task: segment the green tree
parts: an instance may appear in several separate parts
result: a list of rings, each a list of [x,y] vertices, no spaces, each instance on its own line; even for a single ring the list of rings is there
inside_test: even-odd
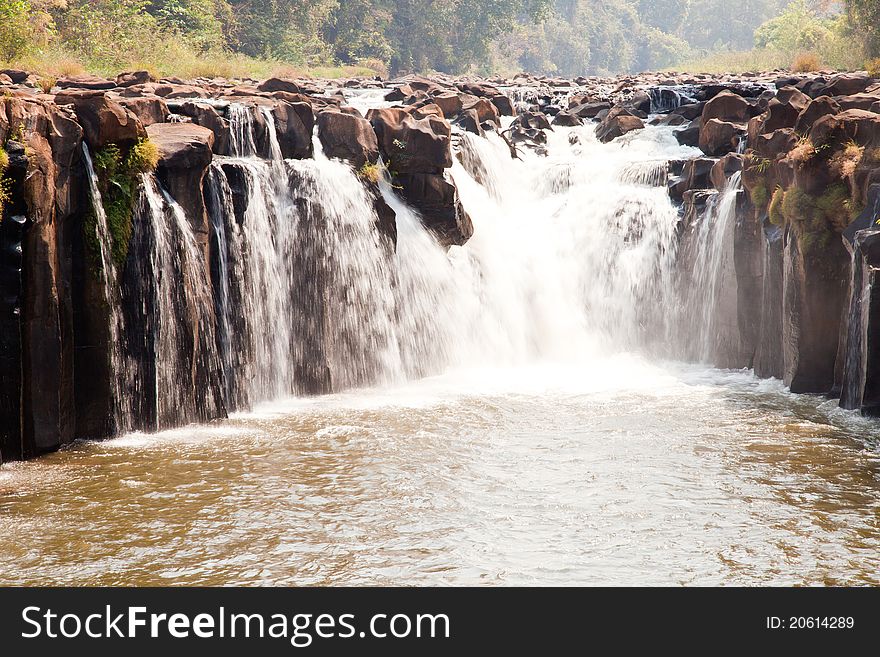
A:
[[[856,35],[864,45],[868,57],[880,57],[880,0],[846,0],[846,8],[848,17]]]

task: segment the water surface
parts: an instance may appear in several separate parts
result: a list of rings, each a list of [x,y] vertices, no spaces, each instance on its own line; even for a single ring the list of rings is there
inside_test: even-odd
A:
[[[836,408],[832,400],[787,394],[779,382],[755,380],[750,374],[674,364],[655,365],[625,354],[583,363],[455,372],[404,386],[274,403],[224,422],[149,435],[134,434],[103,443],[83,443],[35,462],[2,466],[0,478],[0,584],[77,585],[250,584],[254,585],[771,584],[880,584],[880,469],[874,423]]]

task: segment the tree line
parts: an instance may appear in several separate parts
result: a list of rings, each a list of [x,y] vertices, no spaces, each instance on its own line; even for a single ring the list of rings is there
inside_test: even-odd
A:
[[[653,69],[672,66],[694,54],[754,48],[757,33],[760,47],[776,47],[773,29],[765,27],[781,16],[811,16],[813,33],[832,30],[863,47],[866,55],[880,56],[880,0],[847,0],[843,4],[829,0],[618,0],[0,0],[0,59],[11,62],[38,51],[67,53],[86,62],[109,66],[154,59],[162,53],[182,53],[184,47],[192,57],[228,54],[307,67],[322,64],[360,64],[387,73],[441,71],[453,73],[527,70],[539,73],[571,75]]]

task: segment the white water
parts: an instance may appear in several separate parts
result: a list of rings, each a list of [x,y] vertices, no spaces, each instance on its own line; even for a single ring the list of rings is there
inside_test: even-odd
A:
[[[84,140],[82,147],[84,160],[95,219],[95,236],[101,262],[100,273],[107,310],[108,326],[108,341],[110,364],[112,407],[111,412],[115,422],[113,429],[119,433],[133,429],[131,414],[125,401],[126,389],[125,372],[129,369],[122,342],[125,329],[120,296],[120,280],[112,252],[112,236],[98,183],[98,179],[88,146]]]
[[[234,409],[288,394],[390,384],[463,367],[506,367],[537,362],[584,362],[606,351],[649,347],[668,339],[679,300],[674,283],[677,213],[659,180],[668,159],[690,156],[692,149],[679,147],[670,129],[654,128],[606,146],[599,143],[589,127],[551,132],[548,158],[526,153],[523,160],[512,160],[505,144],[496,136],[459,135],[463,164],[456,158],[451,174],[475,226],[475,235],[465,247],[442,248],[385,181],[381,186],[383,197],[397,214],[398,242],[394,257],[374,227],[377,220],[372,200],[348,164],[325,158],[316,139],[314,160],[282,162],[273,129],[269,131],[274,157],[269,163],[256,157],[217,158],[209,177],[213,228],[219,244],[218,314],[227,383]],[[231,115],[236,153],[250,150],[253,115],[240,109]],[[244,209],[237,218],[229,174],[235,178]]]
[[[139,225],[146,252],[136,275],[139,281],[128,289],[127,306],[137,309],[133,322],[144,322],[136,331],[146,347],[131,358],[138,363],[129,374],[130,402],[134,405],[146,403],[149,408],[141,416],[147,422],[144,428],[155,430],[212,417],[224,406],[219,394],[219,361],[216,351],[215,320],[211,288],[203,252],[182,209],[159,185],[154,175],[143,175],[135,213],[135,222]]]

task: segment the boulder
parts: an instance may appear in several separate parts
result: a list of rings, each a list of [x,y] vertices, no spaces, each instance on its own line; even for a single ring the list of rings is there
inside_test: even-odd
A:
[[[699,143],[701,128],[701,119],[698,117],[692,121],[686,128],[675,131],[674,135],[679,144],[685,146],[698,147]]]
[[[327,157],[342,159],[350,163],[354,169],[358,170],[368,164],[376,164],[379,158],[379,150],[376,135],[369,121],[365,119],[338,112],[325,111],[318,115],[318,136]]]
[[[745,136],[746,132],[744,126],[714,118],[703,121],[699,134],[699,147],[705,154],[713,156],[720,156],[737,150],[741,139]]]
[[[872,84],[873,80],[869,76],[856,73],[845,73],[834,76],[827,83],[818,87],[814,92],[816,96],[824,95],[831,96],[845,96],[862,93]]]
[[[609,112],[596,127],[596,137],[601,143],[606,143],[631,131],[644,128],[644,124],[641,119],[633,115],[624,107],[618,106],[609,111]]]
[[[88,74],[78,75],[63,77],[56,82],[56,86],[61,89],[107,90],[112,89],[117,86],[115,81]]]
[[[575,127],[581,125],[581,119],[575,114],[563,111],[557,114],[552,121],[552,126],[571,127]]]
[[[489,98],[498,111],[501,116],[513,116],[516,114],[515,109],[511,100],[507,95],[499,94]]]
[[[477,114],[481,123],[487,121],[500,125],[499,112],[495,105],[490,101],[479,97],[476,101],[464,104],[462,110],[474,110]]]
[[[540,130],[549,129],[551,128],[551,124],[546,115],[540,112],[525,111],[520,113],[515,121],[516,124],[528,129],[531,128]]]
[[[431,102],[440,108],[444,118],[450,119],[458,115],[463,110],[463,103],[460,95],[453,92],[443,92],[432,97]]]
[[[699,102],[679,106],[671,111],[671,114],[682,115],[685,119],[692,120],[701,117],[705,104],[704,102]]]
[[[112,143],[122,146],[132,145],[146,135],[143,125],[132,112],[109,98],[104,91],[69,89],[56,95],[55,102],[60,105],[71,105],[85,134],[85,139],[93,151],[97,151]]]
[[[482,127],[477,114],[475,110],[465,110],[458,116],[454,122],[455,125],[464,130],[480,136],[484,136],[484,131]]]
[[[780,91],[780,95],[770,100],[767,107],[767,114],[760,129],[761,133],[768,133],[781,128],[793,128],[800,114],[810,103],[810,98],[789,86]],[[792,93],[782,94],[788,89]]]
[[[860,93],[847,96],[839,96],[834,99],[838,104],[842,110],[857,109],[872,111],[872,107],[880,102],[880,96],[872,93]]]
[[[313,156],[313,142],[312,138],[315,121],[315,115],[312,107],[309,103],[281,101],[277,103],[273,110],[273,114],[275,118],[277,136],[283,157],[287,159],[307,159]]]
[[[600,112],[610,110],[612,106],[610,102],[594,102],[590,103],[585,103],[570,107],[569,112],[583,119],[595,118]]]
[[[161,97],[150,95],[145,96],[131,97],[121,97],[116,99],[119,104],[134,114],[145,127],[156,123],[165,123],[170,115],[170,111],[165,101]]]
[[[214,107],[205,104],[192,102],[186,102],[177,107],[177,112],[192,119],[195,124],[208,129],[213,133],[214,137],[213,151],[220,155],[228,155],[230,151],[230,127],[228,121],[221,116]]]
[[[28,79],[29,75],[27,71],[5,68],[7,69],[0,69],[0,73],[8,76],[13,84],[22,84]]]
[[[130,87],[135,85],[139,85],[156,82],[156,79],[147,71],[135,71],[133,72],[126,72],[117,76],[116,81],[116,87]]]
[[[266,80],[256,87],[257,91],[269,93],[274,92],[305,93],[304,86],[300,81],[287,78],[280,78],[274,77]]]
[[[782,128],[769,133],[758,135],[753,142],[752,147],[758,155],[767,159],[774,160],[778,155],[786,153],[796,146],[799,139],[793,128]]]
[[[652,106],[651,96],[644,91],[639,90],[632,94],[632,95],[623,105],[634,112],[632,113],[639,113],[645,115],[645,116],[651,112]]]
[[[835,100],[827,96],[821,96],[812,100],[799,114],[794,127],[797,133],[803,135],[809,133],[815,121],[826,115],[839,113],[841,108]]]
[[[724,156],[713,164],[709,176],[713,187],[719,191],[723,191],[727,186],[728,181],[733,174],[742,170],[743,166],[743,159],[742,155],[733,153]]]
[[[214,134],[210,129],[191,123],[165,123],[148,126],[147,133],[151,141],[156,144],[160,154],[159,166],[168,170],[179,171],[189,169],[206,169],[212,161],[212,151],[215,138]]]
[[[392,90],[385,95],[384,100],[388,102],[400,102],[408,97],[413,95],[414,91],[409,85],[404,84]]]
[[[851,139],[862,146],[880,147],[880,114],[856,109],[850,109],[834,115],[827,115],[814,122],[809,134],[811,140],[816,146],[828,143],[842,145]]]
[[[390,169],[400,173],[439,173],[452,166],[451,141],[451,127],[445,120],[434,117],[417,119],[400,108],[371,109],[367,117],[376,132],[380,149]]]
[[[726,90],[719,93],[706,103],[703,109],[701,117],[704,125],[714,119],[726,122],[746,122],[750,117],[750,105],[743,97]]]

